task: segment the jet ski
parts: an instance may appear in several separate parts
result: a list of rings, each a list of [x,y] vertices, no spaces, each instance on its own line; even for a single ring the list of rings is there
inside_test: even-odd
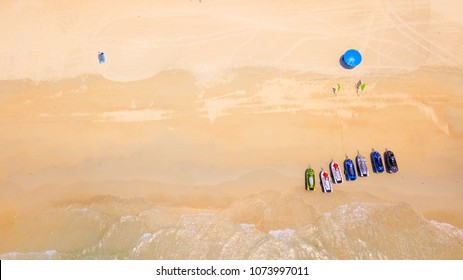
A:
[[[320,184],[323,192],[328,193],[328,192],[332,192],[332,188],[328,172],[327,172],[323,170],[320,173]]]
[[[365,157],[358,153],[358,154],[356,157],[356,164],[357,166],[358,176],[363,177],[365,177],[369,176],[368,168],[367,166]]]
[[[334,161],[333,160],[330,164],[330,167],[331,175],[333,183],[338,184],[342,183],[343,181],[342,173],[340,167],[338,163]]]
[[[386,149],[386,150],[384,154],[384,160],[386,168],[386,171],[389,173],[396,173],[399,171],[397,163],[395,156],[393,152]]]
[[[305,172],[305,184],[306,190],[314,190],[315,188],[315,171],[311,168],[309,167]]]
[[[373,150],[370,156],[373,170],[374,173],[380,173],[384,172],[384,166],[382,160],[381,154],[373,149]]]
[[[346,158],[346,159],[344,162],[344,168],[345,176],[347,181],[353,181],[357,178],[355,169],[354,164],[352,160],[348,158]]]

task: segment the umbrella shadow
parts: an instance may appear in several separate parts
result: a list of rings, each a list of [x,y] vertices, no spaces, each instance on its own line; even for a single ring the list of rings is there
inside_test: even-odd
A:
[[[350,66],[346,63],[344,59],[344,55],[343,55],[339,58],[339,62],[341,66],[345,69],[349,69],[348,70],[355,68],[356,67]]]

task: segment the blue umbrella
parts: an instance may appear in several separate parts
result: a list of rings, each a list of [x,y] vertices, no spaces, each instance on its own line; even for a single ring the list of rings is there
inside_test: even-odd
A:
[[[351,49],[349,50],[347,50],[344,55],[343,58],[346,64],[351,67],[354,67],[360,64],[362,60],[362,58],[361,54],[357,50]]]

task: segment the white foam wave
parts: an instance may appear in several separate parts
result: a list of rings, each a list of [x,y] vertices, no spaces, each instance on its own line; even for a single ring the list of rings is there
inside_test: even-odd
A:
[[[240,224],[240,226],[245,232],[249,232],[255,229],[256,226],[253,224]]]
[[[443,223],[432,220],[429,220],[430,224],[436,228],[439,232],[447,234],[447,235],[452,237],[463,238],[463,229],[457,228],[447,223]]]
[[[367,220],[369,213],[369,208],[368,210],[365,204],[351,204],[349,205],[342,205],[338,207],[339,212],[344,215],[346,215],[351,219],[356,221],[357,222],[364,222]]]
[[[90,210],[91,209],[84,207],[86,208],[68,208],[70,207],[67,208],[65,209],[73,212],[86,212]]]
[[[122,216],[120,219],[120,223],[129,222],[127,221],[132,221],[136,218],[130,215],[124,215],[126,216]]]
[[[144,233],[139,239],[136,245],[135,246],[132,250],[131,254],[134,255],[138,254],[139,253],[141,248],[146,244],[150,243],[155,237],[156,236],[151,233]]]
[[[0,255],[0,259],[2,260],[9,259],[55,259],[58,253],[56,250],[47,250],[49,251],[41,252],[11,252],[4,254]]]
[[[291,229],[285,229],[281,230],[277,230],[269,231],[268,233],[276,239],[281,239],[288,238],[294,235],[295,230]]]

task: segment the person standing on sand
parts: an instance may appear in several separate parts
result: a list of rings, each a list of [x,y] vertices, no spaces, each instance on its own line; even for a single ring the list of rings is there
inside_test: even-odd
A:
[[[363,81],[359,80],[356,85],[356,93],[358,94],[359,93],[359,89],[362,84],[362,82]]]

